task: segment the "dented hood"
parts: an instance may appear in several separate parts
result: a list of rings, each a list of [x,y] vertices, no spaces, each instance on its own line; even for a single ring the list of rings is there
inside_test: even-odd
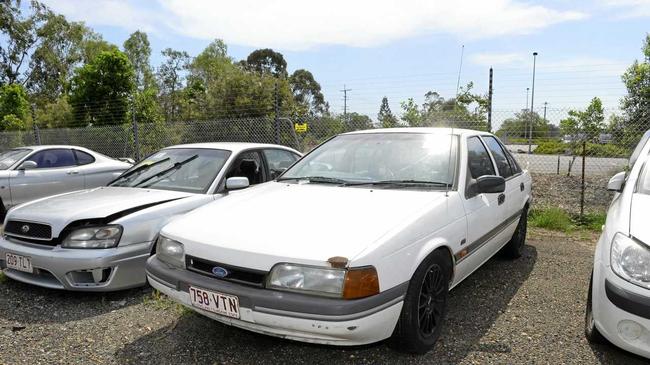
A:
[[[52,232],[54,237],[58,236],[59,232],[72,222],[90,219],[103,219],[109,217],[116,219],[123,215],[158,204],[183,198],[195,194],[174,191],[121,187],[101,187],[94,189],[77,191],[37,200],[19,206],[13,209],[8,213],[7,220],[23,220],[48,224],[52,226]]]

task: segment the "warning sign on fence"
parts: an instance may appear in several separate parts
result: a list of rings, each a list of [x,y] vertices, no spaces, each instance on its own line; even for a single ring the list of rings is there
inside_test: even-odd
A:
[[[295,123],[294,126],[295,131],[299,133],[303,133],[307,132],[307,127],[308,129],[307,123]]]

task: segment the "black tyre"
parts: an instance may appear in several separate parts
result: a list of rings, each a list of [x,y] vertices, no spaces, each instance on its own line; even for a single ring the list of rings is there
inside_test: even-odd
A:
[[[417,354],[423,354],[430,350],[439,338],[442,328],[443,321],[446,315],[449,284],[452,269],[449,253],[440,249],[435,251],[422,262],[414,274],[410,282],[399,319],[390,341],[391,347],[398,351]]]
[[[4,204],[2,200],[0,198],[0,225],[2,225],[6,216],[7,211]]]
[[[501,252],[503,256],[511,259],[515,259],[521,257],[525,244],[527,232],[528,208],[526,207],[523,211],[516,229],[511,239],[503,248]]]
[[[585,336],[589,342],[599,344],[607,344],[608,342],[606,338],[599,332],[595,324],[595,321],[593,317],[592,304],[593,273],[592,273],[589,286],[585,317]]]

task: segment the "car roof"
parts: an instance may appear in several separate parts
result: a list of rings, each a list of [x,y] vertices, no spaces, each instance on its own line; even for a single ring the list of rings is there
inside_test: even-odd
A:
[[[399,133],[422,134],[442,134],[449,135],[449,134],[462,136],[467,135],[494,135],[488,132],[475,130],[456,128],[429,127],[405,127],[401,128],[384,128],[363,130],[344,133],[344,135],[353,134],[361,134],[384,133]]]
[[[24,146],[12,148],[13,149],[31,149],[35,151],[40,150],[47,149],[60,148],[65,149],[72,148],[84,150],[88,150],[93,151],[89,149],[88,148],[74,145],[32,145],[30,146]]]
[[[299,152],[291,148],[282,145],[270,144],[258,143],[238,142],[211,142],[207,143],[196,143],[176,145],[167,147],[163,149],[189,148],[218,149],[229,150],[233,152],[238,152],[244,150],[262,148],[277,148],[295,152]]]

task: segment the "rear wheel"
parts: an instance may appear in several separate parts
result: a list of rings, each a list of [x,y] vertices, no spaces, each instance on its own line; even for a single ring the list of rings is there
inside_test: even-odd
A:
[[[523,210],[516,229],[511,239],[503,248],[501,252],[504,256],[509,258],[514,259],[521,257],[525,243],[527,231],[528,209],[526,206]]]
[[[6,216],[7,211],[3,202],[1,198],[0,200],[0,227],[4,222],[4,220]]]
[[[609,342],[606,339],[597,329],[593,315],[592,295],[593,279],[593,273],[592,273],[590,282],[589,286],[585,317],[585,336],[589,342],[594,343],[601,344],[605,344]]]
[[[435,251],[425,259],[416,271],[411,280],[404,301],[401,314],[391,339],[390,343],[392,347],[399,351],[418,354],[423,354],[430,350],[439,338],[447,308],[447,300],[449,288],[449,282],[451,275],[451,262],[448,252],[440,249]]]

